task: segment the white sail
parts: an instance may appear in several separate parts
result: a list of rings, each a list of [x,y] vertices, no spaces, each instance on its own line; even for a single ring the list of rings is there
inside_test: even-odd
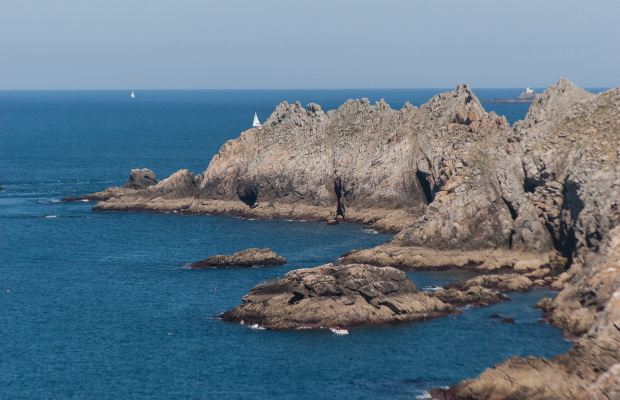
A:
[[[260,127],[261,125],[258,118],[256,112],[255,114],[253,123],[253,127]]]
[[[135,98],[135,95],[133,91],[132,91],[130,96],[131,98]]]

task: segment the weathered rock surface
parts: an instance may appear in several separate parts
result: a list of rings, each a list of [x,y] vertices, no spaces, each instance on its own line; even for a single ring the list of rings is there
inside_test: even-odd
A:
[[[620,399],[620,364],[615,364],[599,377],[596,381],[586,388],[575,400],[601,400]]]
[[[468,290],[469,288],[478,286],[480,287],[502,291],[515,292],[523,292],[530,291],[534,285],[530,279],[522,275],[516,274],[498,274],[496,275],[483,275],[446,285],[443,287],[447,289]]]
[[[155,174],[150,170],[145,168],[143,169],[133,169],[130,174],[129,182],[124,185],[123,188],[134,189],[143,189],[157,184],[157,180]]]
[[[291,271],[281,279],[274,279],[259,284],[242,298],[243,304],[222,314],[221,318],[226,321],[242,321],[246,324],[257,324],[268,329],[292,329],[302,327],[316,328],[334,326],[345,326],[423,320],[448,314],[454,311],[453,307],[421,292],[403,272],[392,268],[382,268],[364,265],[334,266],[332,263],[318,267]]]
[[[443,302],[458,307],[469,305],[480,306],[493,304],[510,300],[509,297],[495,290],[491,290],[481,286],[472,285],[472,286],[462,289],[452,288],[446,288],[428,294],[439,299]]]
[[[612,381],[618,374],[617,366],[620,361],[620,226],[611,230],[600,242],[598,251],[594,250],[583,256],[583,264],[574,263],[569,272],[572,276],[568,278],[564,290],[553,300],[547,298],[538,304],[544,310],[550,322],[561,327],[567,332],[578,338],[568,353],[549,359],[531,357],[510,359],[483,372],[479,377],[461,382],[444,393],[445,399],[511,399],[516,398],[539,399],[552,399],[597,398],[602,393],[618,391],[618,381]]]
[[[229,255],[218,255],[207,258],[207,259],[190,264],[189,268],[242,268],[261,267],[282,265],[286,264],[286,260],[268,248],[258,249],[260,248],[251,248]]]

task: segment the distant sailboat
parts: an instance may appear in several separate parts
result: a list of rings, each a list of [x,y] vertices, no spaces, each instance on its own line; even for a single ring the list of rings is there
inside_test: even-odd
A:
[[[135,95],[133,91],[132,91],[130,96],[131,98],[135,98]]]
[[[256,111],[255,114],[253,123],[253,127],[260,127],[261,125],[257,116]]]

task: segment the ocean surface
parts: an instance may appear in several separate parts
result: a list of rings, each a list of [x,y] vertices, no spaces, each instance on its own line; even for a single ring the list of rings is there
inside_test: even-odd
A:
[[[310,222],[245,220],[230,216],[185,216],[174,214],[91,212],[92,203],[59,201],[62,197],[85,194],[126,183],[131,168],[150,168],[161,179],[182,168],[201,174],[222,144],[250,127],[255,111],[263,122],[281,100],[319,103],[326,110],[336,108],[349,98],[385,99],[394,108],[401,108],[406,101],[418,106],[443,90],[270,90],[234,91],[136,91],[136,99],[130,99],[128,91],[0,91],[0,186],[6,190],[0,191],[0,399],[334,399],[422,399],[429,388],[450,385],[475,376],[496,363],[515,355],[555,356],[571,347],[558,330],[541,322],[541,313],[532,307],[539,299],[556,293],[546,290],[510,295],[513,301],[484,308],[465,308],[463,314],[423,322],[358,328],[342,338],[323,330],[266,331],[217,320],[213,317],[241,303],[241,297],[258,283],[296,269],[334,262],[349,249],[378,245],[392,237],[348,224],[333,226]],[[188,264],[215,254],[228,254],[250,247],[269,247],[288,260],[285,266],[242,270],[189,270]],[[470,277],[471,272],[408,273],[421,289]],[[528,104],[484,104],[485,108],[506,116],[510,123],[526,115]],[[479,98],[517,97],[522,89],[474,90]],[[514,318],[514,324],[504,324],[490,314]]]

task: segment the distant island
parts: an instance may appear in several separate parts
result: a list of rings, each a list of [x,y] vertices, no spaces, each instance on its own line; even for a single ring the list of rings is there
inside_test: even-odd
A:
[[[480,101],[483,103],[530,103],[534,100],[535,96],[534,90],[529,87],[526,87],[526,90],[520,94],[518,98],[514,99],[501,98],[489,99],[481,99]]]

